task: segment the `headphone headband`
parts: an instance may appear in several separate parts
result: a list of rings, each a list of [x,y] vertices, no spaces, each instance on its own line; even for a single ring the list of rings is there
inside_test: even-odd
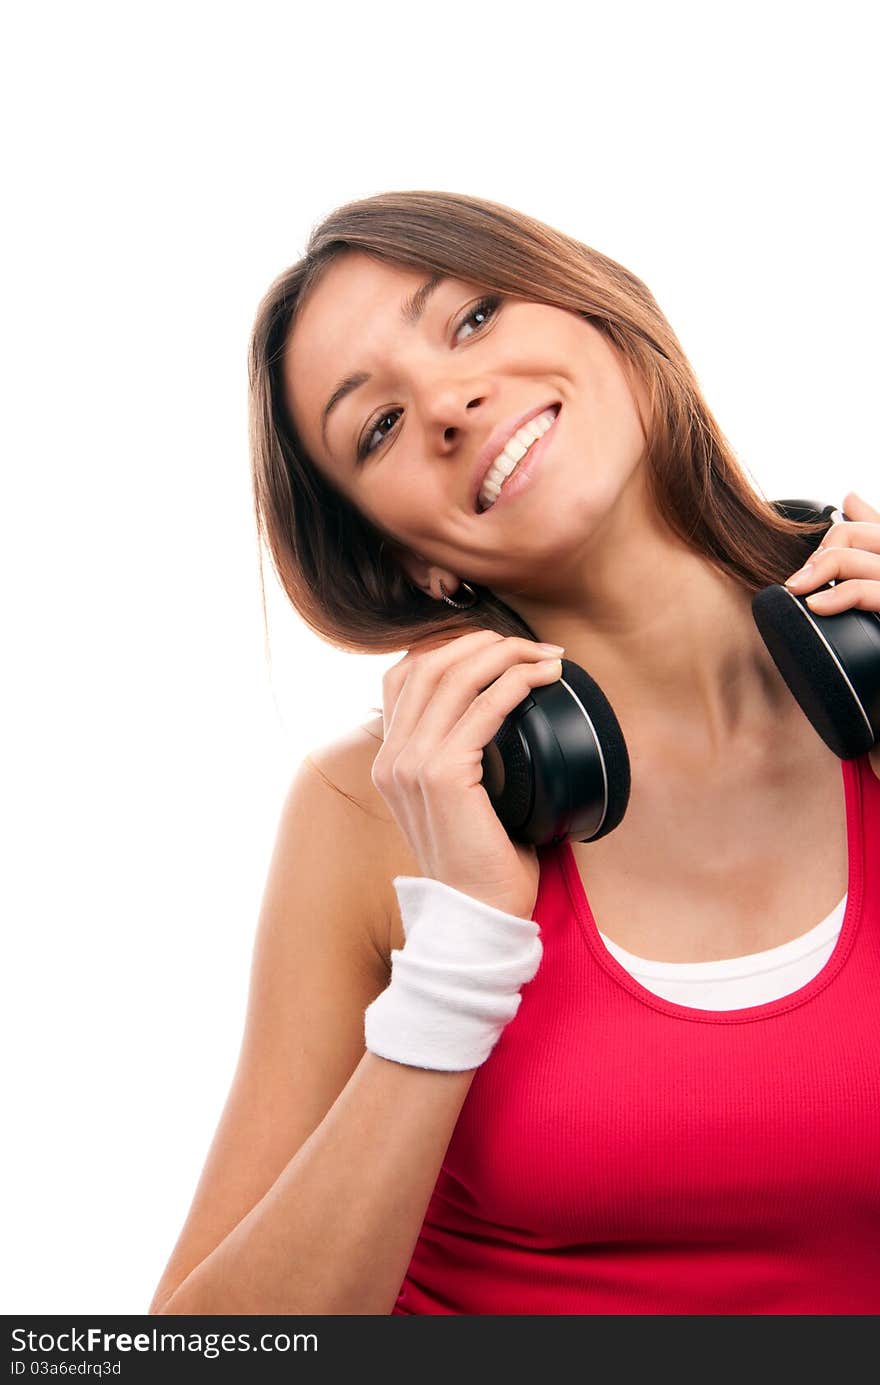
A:
[[[847,518],[842,510],[832,504],[823,504],[815,500],[803,499],[787,499],[772,502],[773,507],[784,517],[800,522],[808,522],[820,520],[827,520],[829,525],[840,522],[845,522]]]

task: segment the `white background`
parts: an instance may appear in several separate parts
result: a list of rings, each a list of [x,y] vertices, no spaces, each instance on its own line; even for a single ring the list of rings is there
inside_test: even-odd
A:
[[[2,867],[4,1116],[2,1312],[7,1313],[144,1313],[184,1218],[237,1060],[255,923],[282,797],[303,754],[361,721],[381,699],[381,672],[400,656],[356,657],[322,644],[287,606],[266,566],[271,662],[266,659],[246,442],[246,341],[257,301],[275,274],[301,256],[310,227],[341,202],[395,188],[442,189],[489,197],[533,214],[624,263],[648,283],[689,355],[711,407],[745,467],[767,496],[807,495],[838,503],[853,488],[877,505],[876,73],[866,4],[468,4],[447,0],[441,7],[161,3],[26,5],[7,20],[0,96],[5,136],[3,246],[3,647]]]

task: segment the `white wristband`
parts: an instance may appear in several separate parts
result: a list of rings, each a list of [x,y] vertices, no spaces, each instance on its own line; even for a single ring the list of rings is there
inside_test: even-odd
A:
[[[392,950],[392,976],[389,985],[365,1010],[365,1046],[374,1054],[407,1065],[447,1071],[464,1071],[480,1066],[488,1056],[506,1024],[515,1016],[521,1000],[519,989],[536,974],[543,952],[538,924],[501,911],[434,878],[399,876],[392,879],[400,906],[406,947]]]

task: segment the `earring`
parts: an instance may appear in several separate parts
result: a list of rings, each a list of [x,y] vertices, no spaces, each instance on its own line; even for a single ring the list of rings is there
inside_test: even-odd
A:
[[[439,583],[442,599],[452,606],[461,609],[467,609],[473,607],[480,599],[479,595],[474,588],[470,586],[467,582],[461,581],[458,591],[465,589],[471,594],[471,601],[461,602],[453,599],[446,594],[442,579],[439,579]]]

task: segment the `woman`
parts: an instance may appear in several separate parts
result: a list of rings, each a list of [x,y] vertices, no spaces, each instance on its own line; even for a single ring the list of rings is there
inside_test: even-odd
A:
[[[297,771],[282,814],[255,946],[247,1024],[238,1069],[193,1205],[150,1308],[160,1313],[495,1314],[876,1313],[880,1308],[880,1024],[880,750],[841,762],[815,733],[781,678],[751,618],[753,592],[789,577],[821,539],[818,558],[792,589],[803,595],[834,580],[815,608],[880,610],[880,514],[852,494],[843,501],[849,524],[794,524],[753,491],[710,412],[674,335],[647,288],[624,267],[533,219],[495,203],[440,192],[386,193],[339,209],[313,231],[305,258],[277,278],[260,305],[251,341],[252,447],[257,519],[293,607],[324,640],[357,652],[409,651],[384,677],[382,717],[308,756]],[[537,849],[510,841],[481,786],[481,751],[528,690],[560,677],[560,646],[600,684],[621,723],[633,772],[625,819],[601,839]]]

